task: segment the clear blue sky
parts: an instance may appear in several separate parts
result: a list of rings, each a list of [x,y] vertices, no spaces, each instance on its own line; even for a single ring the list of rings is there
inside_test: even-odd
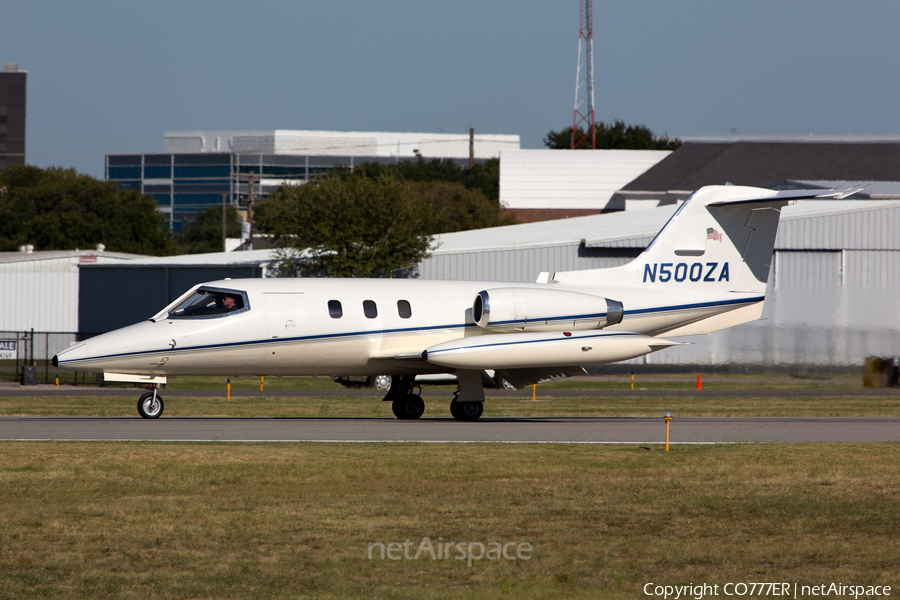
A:
[[[27,148],[29,164],[72,167],[101,178],[104,154],[160,152],[165,130],[210,129],[313,129],[465,133],[471,125],[480,133],[520,134],[524,148],[540,148],[546,132],[572,124],[578,29],[578,0],[316,1],[155,0],[151,2],[10,0],[0,13],[0,62],[16,62],[28,72]],[[619,119],[670,135],[783,134],[900,134],[897,28],[900,1],[764,0],[737,2],[710,0],[594,1],[596,113],[599,121]]]

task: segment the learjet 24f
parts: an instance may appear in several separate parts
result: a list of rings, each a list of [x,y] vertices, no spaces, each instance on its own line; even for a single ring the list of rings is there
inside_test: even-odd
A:
[[[850,192],[831,190],[776,191],[741,186],[712,186],[701,188],[684,201],[639,257],[619,267],[541,274],[536,284],[404,279],[349,279],[303,278],[223,280],[197,285],[149,320],[74,344],[53,358],[54,367],[103,374],[104,380],[161,384],[174,375],[392,375],[392,384],[385,397],[399,419],[417,419],[426,408],[414,385],[417,374],[456,372],[459,384],[449,409],[457,420],[474,421],[483,413],[483,372],[489,370],[518,388],[542,381],[585,373],[583,367],[631,359],[678,344],[661,336],[703,335],[760,318],[781,208],[801,198],[842,198]],[[137,403],[140,415],[147,418],[159,417],[164,407],[156,384]]]

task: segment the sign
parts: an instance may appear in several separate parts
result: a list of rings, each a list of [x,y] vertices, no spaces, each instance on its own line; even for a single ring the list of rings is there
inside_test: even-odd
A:
[[[0,340],[0,360],[15,360],[17,357],[17,340]]]

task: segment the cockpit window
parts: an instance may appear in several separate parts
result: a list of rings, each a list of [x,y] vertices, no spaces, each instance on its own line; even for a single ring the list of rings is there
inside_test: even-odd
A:
[[[198,318],[223,316],[250,309],[245,293],[240,291],[209,288],[200,288],[168,312],[168,318]]]

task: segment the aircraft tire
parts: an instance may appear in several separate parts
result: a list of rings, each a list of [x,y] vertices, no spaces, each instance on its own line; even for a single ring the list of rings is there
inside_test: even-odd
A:
[[[392,410],[398,419],[411,420],[420,418],[424,412],[425,408],[425,403],[419,395],[415,394],[408,394],[392,401]]]
[[[162,398],[157,393],[155,403],[153,391],[143,394],[140,398],[137,405],[138,412],[142,418],[149,419],[157,418],[163,413],[164,407]]]
[[[483,402],[460,402],[455,400],[450,403],[450,411],[452,416],[457,420],[470,422],[478,420],[483,413]]]

